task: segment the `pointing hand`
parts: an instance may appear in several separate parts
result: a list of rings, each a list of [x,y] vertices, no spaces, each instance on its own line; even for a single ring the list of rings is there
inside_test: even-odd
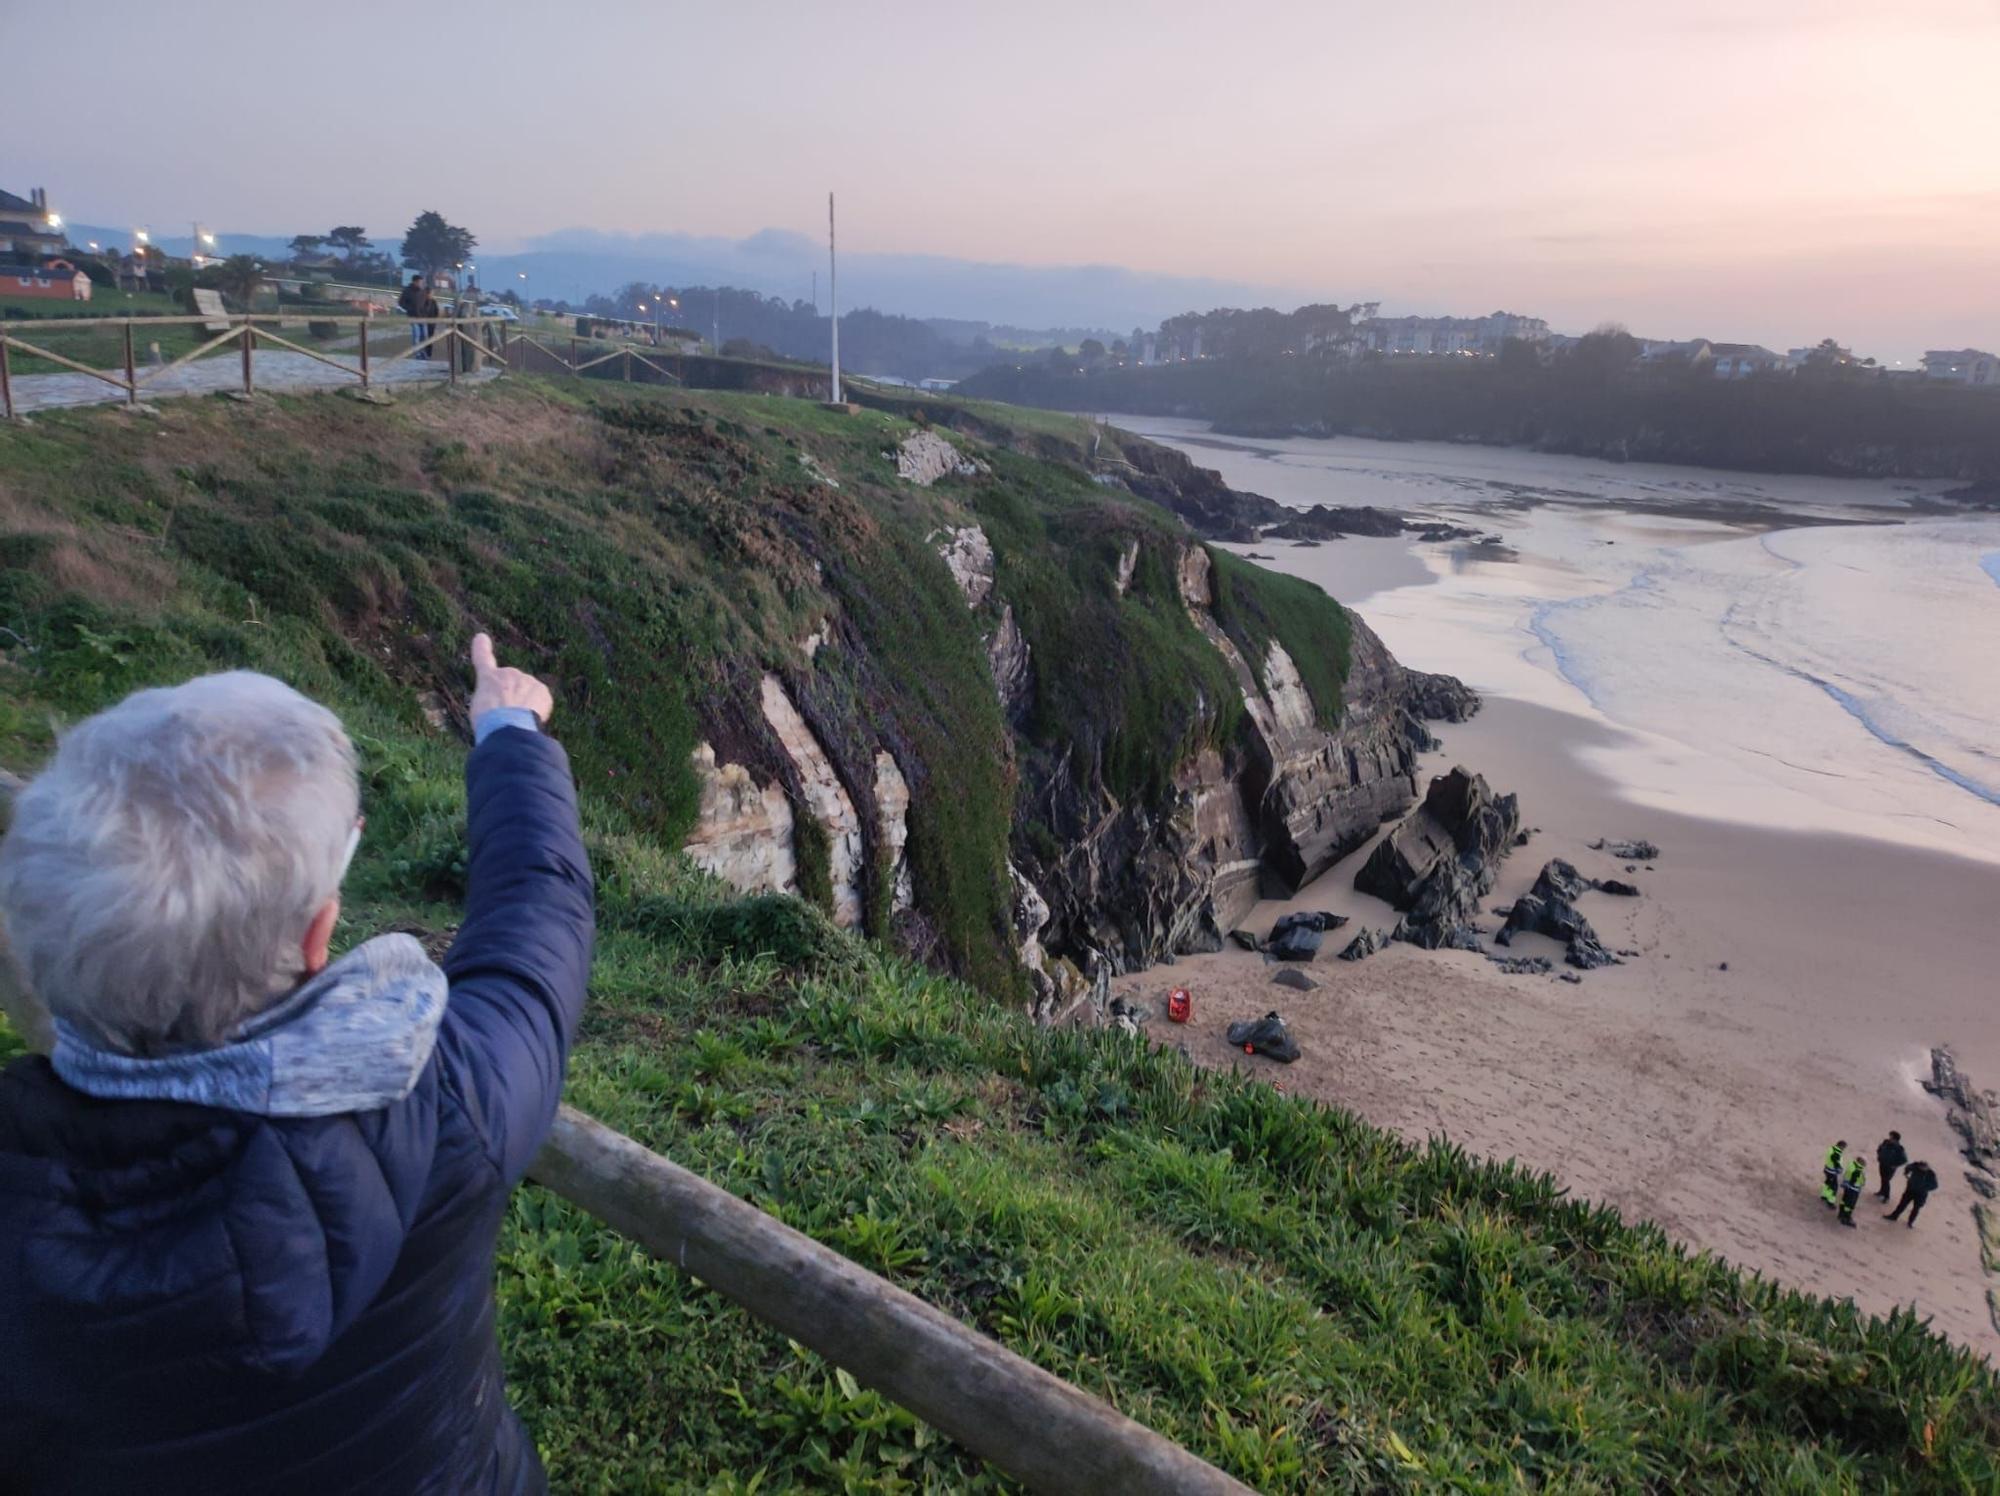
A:
[[[549,688],[535,677],[523,671],[498,665],[491,637],[483,632],[475,635],[471,645],[471,662],[477,679],[469,707],[474,721],[487,710],[502,707],[523,707],[532,711],[540,722],[547,723],[553,709],[553,699]]]

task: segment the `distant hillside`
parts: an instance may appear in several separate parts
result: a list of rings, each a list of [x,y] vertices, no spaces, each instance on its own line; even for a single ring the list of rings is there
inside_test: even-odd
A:
[[[1511,445],[1620,460],[1693,464],[1754,471],[1990,481],[2000,477],[2000,399],[1989,392],[1870,377],[1827,379],[1776,377],[1723,382],[1699,370],[1648,371],[1561,357],[1544,366],[1531,356],[1517,359],[1400,358],[1348,363],[1302,358],[1214,359],[1147,367],[1106,363],[1085,370],[1040,359],[992,366],[961,386],[968,395],[1064,410],[1194,417],[1239,435],[1359,436]]]

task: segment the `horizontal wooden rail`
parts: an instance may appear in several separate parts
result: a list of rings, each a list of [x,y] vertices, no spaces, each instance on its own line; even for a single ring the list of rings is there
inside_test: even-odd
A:
[[[304,308],[275,313],[255,314],[237,313],[111,317],[51,317],[0,320],[0,331],[31,329],[41,331],[130,326],[137,329],[205,324],[297,324],[315,322],[360,325],[365,323],[385,327],[404,325],[409,320],[432,323],[512,325],[511,319],[497,317],[437,315],[407,319],[401,313],[365,314],[321,314],[316,309]]]
[[[1139,1423],[745,1202],[569,1106],[563,1106],[531,1177],[913,1412],[1009,1476],[1056,1496],[1244,1495],[1250,1489]]]

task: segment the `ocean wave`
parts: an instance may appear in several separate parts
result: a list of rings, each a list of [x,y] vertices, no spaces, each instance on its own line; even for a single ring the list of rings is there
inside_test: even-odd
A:
[[[1946,782],[1990,804],[2000,806],[2000,787],[1989,785],[1916,744],[1886,721],[1884,709],[1808,666],[1751,644],[1746,635],[1771,640],[1771,631],[1750,613],[1762,599],[1751,589],[1732,601],[1719,623],[1723,639],[1734,648],[1765,665],[1817,689],[1881,743],[1903,753]],[[1779,531],[1759,537],[1760,548],[1794,573],[1804,571],[1807,564],[1781,551],[1774,542],[1793,532]],[[1979,557],[1981,568],[2000,584],[2000,551]],[[1909,712],[1910,704],[1889,699],[1888,707]],[[1981,758],[1992,756],[1973,745],[1969,751]]]

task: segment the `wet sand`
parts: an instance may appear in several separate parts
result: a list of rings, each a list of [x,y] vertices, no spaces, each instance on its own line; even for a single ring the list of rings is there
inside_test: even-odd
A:
[[[1360,924],[1390,925],[1393,913],[1351,887],[1365,848],[1289,903],[1265,903],[1244,923],[1261,931],[1289,908],[1328,908],[1354,917],[1305,971],[1322,985],[1308,994],[1273,985],[1262,957],[1232,949],[1117,980],[1113,990],[1156,1011],[1148,1032],[1211,1065],[1245,1065],[1290,1091],[1332,1101],[1414,1140],[1441,1133],[1478,1152],[1552,1171],[1569,1187],[1757,1272],[1878,1311],[1910,1303],[1956,1340],[2000,1352],[1982,1273],[1963,1165],[1939,1104],[1919,1088],[1931,1044],[1951,1041],[1975,1081],[2000,1085],[2000,1026],[1993,1017],[1992,924],[2000,905],[2000,865],[1857,838],[1761,829],[1634,806],[1581,755],[1616,745],[1619,728],[1500,696],[1471,723],[1447,728],[1430,773],[1462,761],[1521,798],[1524,824],[1542,829],[1505,863],[1489,907],[1523,893],[1547,858],[1565,856],[1589,875],[1628,877],[1645,891],[1638,901],[1591,893],[1582,904],[1608,946],[1642,954],[1572,985],[1548,976],[1507,976],[1478,954],[1393,947],[1359,964],[1333,958]],[[1915,1231],[1880,1220],[1872,1150],[1891,1127],[1942,1181]],[[1820,1158],[1837,1137],[1865,1150],[1871,1176],[1854,1231],[1839,1228],[1818,1200]],[[1227,1023],[1278,1008],[1305,1050],[1291,1067],[1241,1055],[1222,1039]],[[1631,873],[1586,843],[1603,837],[1649,837],[1663,849],[1656,865]],[[1197,1017],[1184,1029],[1164,1020],[1164,992],[1175,984],[1194,991]],[[1558,946],[1531,935],[1515,951],[1561,960]]]

